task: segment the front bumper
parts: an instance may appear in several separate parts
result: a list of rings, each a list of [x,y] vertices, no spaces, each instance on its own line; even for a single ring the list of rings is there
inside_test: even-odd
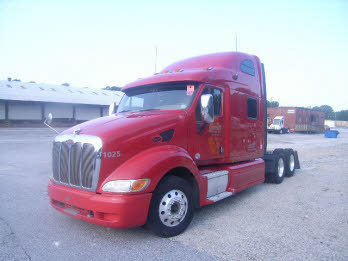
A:
[[[48,185],[48,192],[51,204],[54,208],[63,213],[89,222],[108,227],[117,228],[123,228],[140,226],[146,223],[152,193],[125,195],[95,194],[96,193],[63,186],[50,181]]]

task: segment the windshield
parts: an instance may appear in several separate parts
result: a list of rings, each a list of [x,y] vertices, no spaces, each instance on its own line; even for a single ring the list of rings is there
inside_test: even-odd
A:
[[[280,119],[274,119],[273,124],[275,125],[279,125],[280,123]]]
[[[189,108],[197,91],[198,84],[190,82],[182,82],[178,83],[164,83],[144,86],[132,88],[126,91],[120,103],[117,111],[118,113],[123,112],[144,111],[157,110],[184,110]]]

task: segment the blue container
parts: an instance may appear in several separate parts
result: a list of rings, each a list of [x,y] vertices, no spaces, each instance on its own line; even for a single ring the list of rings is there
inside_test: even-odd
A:
[[[337,137],[339,133],[339,131],[335,130],[326,130],[325,133],[325,137],[328,138],[337,138]]]

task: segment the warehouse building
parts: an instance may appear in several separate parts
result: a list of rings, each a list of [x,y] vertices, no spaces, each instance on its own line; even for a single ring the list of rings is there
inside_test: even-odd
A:
[[[0,82],[0,126],[9,125],[33,125],[41,123],[50,111],[53,115],[55,125],[73,125],[80,122],[108,115],[108,106],[114,102],[119,103],[123,93],[118,91],[111,91],[96,89],[76,87],[65,85],[40,84],[33,82],[26,83],[19,81],[13,81],[9,80]]]
[[[267,108],[267,116],[268,124],[272,123],[275,117],[280,116],[284,116],[285,121],[284,123],[284,127],[288,128],[293,131],[300,132],[322,133],[324,130],[325,113],[322,111],[315,110],[307,108],[299,107],[278,107],[276,108]]]

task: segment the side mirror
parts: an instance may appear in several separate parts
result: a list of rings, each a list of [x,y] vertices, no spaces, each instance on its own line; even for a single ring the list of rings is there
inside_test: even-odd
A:
[[[51,122],[52,124],[53,117],[52,113],[49,113],[46,118],[44,122],[45,125],[54,131],[58,134],[60,133],[55,129],[50,126]]]
[[[213,96],[210,94],[205,94],[201,96],[201,112],[202,120],[207,123],[213,123],[214,121],[214,113]]]
[[[110,103],[109,110],[109,116],[110,116],[116,112],[116,105],[114,101],[111,105]]]
[[[53,119],[53,117],[52,113],[49,113],[47,116],[46,120],[44,121],[48,124],[51,124]]]

